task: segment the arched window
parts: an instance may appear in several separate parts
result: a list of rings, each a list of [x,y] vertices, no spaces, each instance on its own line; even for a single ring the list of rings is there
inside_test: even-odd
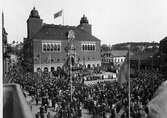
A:
[[[43,44],[43,51],[46,51],[47,47],[47,45],[45,44]]]
[[[47,44],[47,51],[50,51],[50,44]]]
[[[85,45],[85,50],[88,50],[88,45]]]
[[[53,43],[52,45],[51,43],[51,51],[53,51],[54,47]]]
[[[82,45],[82,49],[84,52],[85,48],[84,45]]]
[[[57,51],[60,51],[60,45],[58,43],[57,48],[58,46]]]
[[[95,44],[82,44],[82,48],[81,46],[82,51],[94,51],[95,49]]]
[[[55,43],[54,47],[54,51],[57,51],[57,45]]]
[[[90,49],[90,45],[88,43],[88,52]]]
[[[92,51],[93,50],[93,46],[92,44],[90,50]]]
[[[92,49],[94,52],[95,48],[95,45],[92,45]]]
[[[92,48],[93,52],[95,49],[95,45],[93,45]]]

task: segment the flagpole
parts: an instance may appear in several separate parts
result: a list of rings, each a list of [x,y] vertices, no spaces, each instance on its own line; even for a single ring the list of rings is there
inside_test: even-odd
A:
[[[130,45],[128,51],[128,56],[129,60],[128,58],[129,62],[129,64],[128,62],[129,66],[128,70],[129,68],[128,72],[129,80],[128,78],[128,83],[129,95],[128,93],[129,101],[129,118],[131,118],[130,113],[131,108],[130,110],[131,97],[130,94],[131,96],[130,89]]]
[[[50,54],[50,67],[52,63],[51,60],[51,52]],[[51,67],[49,68],[51,69]],[[49,71],[51,72],[51,70]]]
[[[63,17],[62,15],[63,20],[62,18],[63,24],[64,26],[64,9],[62,9],[63,15],[62,13]]]
[[[2,57],[3,69],[2,68],[3,75],[3,80],[7,79],[5,77],[5,66],[4,53],[4,42],[3,35],[4,21],[4,14],[2,10],[2,40],[3,38],[2,43]]]

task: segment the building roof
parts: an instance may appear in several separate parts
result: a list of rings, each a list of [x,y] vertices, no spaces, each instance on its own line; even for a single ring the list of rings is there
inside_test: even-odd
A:
[[[75,34],[75,40],[84,41],[100,41],[100,40],[89,33],[79,28],[80,27],[70,26],[57,25],[51,24],[44,24],[40,30],[33,36],[33,40],[34,38],[37,39],[53,40],[67,40],[68,32],[71,30],[73,30]]]
[[[128,51],[129,50],[112,50],[111,53],[114,57],[125,57],[127,55]]]

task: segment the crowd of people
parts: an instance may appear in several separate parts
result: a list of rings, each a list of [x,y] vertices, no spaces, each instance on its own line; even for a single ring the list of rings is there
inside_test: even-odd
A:
[[[90,76],[89,69],[80,70],[76,75],[71,78],[69,73],[60,68],[57,72],[56,70],[53,78],[50,73],[46,71],[39,73],[24,73],[23,76],[19,76],[19,71],[18,73],[15,69],[14,73],[15,77],[13,78],[13,82],[20,84],[23,90],[27,91],[35,100],[38,106],[40,100],[42,102],[39,111],[36,116],[37,117],[44,118],[46,113],[48,118],[51,118],[50,113],[47,109],[49,108],[53,108],[55,113],[54,118],[81,118],[82,114],[82,110],[83,108],[88,110],[90,115],[94,118],[117,118],[115,117],[124,118],[128,118],[129,114],[129,99],[130,101],[130,114],[132,118],[147,118],[148,112],[147,106],[148,102],[152,99],[154,93],[158,87],[165,79],[162,74],[156,71],[144,70],[140,71],[135,78],[130,79],[131,86],[130,87],[130,100],[128,95],[129,91],[128,87],[128,83],[120,84],[116,82],[99,82],[96,84],[88,86],[84,84],[84,76]]]

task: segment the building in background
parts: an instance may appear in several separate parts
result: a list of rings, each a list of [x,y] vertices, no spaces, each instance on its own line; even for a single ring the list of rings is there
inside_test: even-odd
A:
[[[112,51],[108,51],[102,52],[102,63],[106,64],[104,63],[108,64],[111,63],[115,66],[118,65],[120,65],[124,62],[128,52],[128,50],[110,50]]]
[[[9,73],[9,67],[10,57],[7,52],[8,45],[7,38],[8,33],[6,31],[4,25],[4,14],[2,11],[2,46],[3,50],[2,48],[3,54],[3,79],[5,79],[5,76],[8,71]]]
[[[70,38],[69,38],[72,33],[74,37],[72,39],[75,55],[74,53],[73,59],[75,63],[84,65],[87,67],[100,66],[101,64],[100,46],[101,42],[100,40],[92,35],[92,31],[91,26],[88,21],[84,14],[82,18],[81,17],[80,24],[77,26],[68,26],[49,24],[44,24],[42,19],[40,17],[37,10],[33,8],[27,21],[27,38],[24,38],[24,63],[28,70],[36,72],[38,69],[42,69],[42,70],[46,69],[51,70],[51,68],[56,70],[57,67],[62,67],[67,60],[68,58],[69,43]]]

